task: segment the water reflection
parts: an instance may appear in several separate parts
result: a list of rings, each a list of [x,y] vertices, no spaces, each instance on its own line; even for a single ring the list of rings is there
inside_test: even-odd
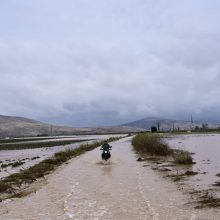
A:
[[[180,136],[174,137],[168,140],[167,141],[169,145],[173,148],[183,149],[188,151],[194,153],[192,156],[196,164],[194,164],[192,168],[190,168],[193,172],[198,172],[198,175],[193,176],[188,179],[188,184],[195,185],[201,189],[208,189],[213,186],[215,182],[220,180],[220,179],[217,175],[220,171],[220,162],[219,158],[220,152],[220,137],[219,133],[214,135],[194,135]]]

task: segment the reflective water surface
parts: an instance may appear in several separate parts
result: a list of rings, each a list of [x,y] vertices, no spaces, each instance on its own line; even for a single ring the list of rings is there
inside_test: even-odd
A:
[[[209,135],[189,135],[179,136],[172,138],[167,141],[172,148],[183,149],[193,153],[192,157],[196,163],[192,167],[193,171],[198,172],[198,175],[193,176],[189,178],[187,182],[193,186],[195,186],[200,189],[205,189],[216,188],[212,186],[216,181],[220,181],[220,177],[216,176],[220,171],[220,134],[211,134]]]
[[[102,140],[107,139],[114,136],[124,136],[124,133],[123,135],[117,134],[119,135],[113,134],[115,135],[98,135],[66,136],[56,137],[56,139],[50,138],[50,141],[57,140],[59,141],[64,140],[85,140],[85,142],[81,142],[62,146],[47,147],[41,148],[28,149],[14,150],[1,150],[0,153],[0,167],[2,163],[6,164],[17,161],[17,160],[21,160],[26,163],[21,166],[13,168],[10,166],[1,169],[1,166],[0,169],[0,178],[6,177],[7,176],[13,173],[18,173],[21,169],[25,169],[39,162],[52,156],[57,152],[62,151],[66,149],[73,149],[85,143],[89,143],[93,141],[98,141]],[[47,138],[46,140],[34,141],[35,142],[44,142],[49,140]],[[36,158],[37,159],[32,159],[32,158]],[[31,141],[27,141],[30,142],[31,144]],[[22,144],[21,141],[20,144]]]
[[[137,157],[133,151],[130,141],[131,138],[125,138],[112,144],[113,148],[111,162],[104,164],[100,158],[100,150],[96,149],[76,158],[72,159],[68,164],[63,166],[46,178],[47,184],[41,187],[41,189],[24,198],[7,200],[0,204],[0,218],[7,220],[11,219],[34,220],[53,220],[57,219],[68,220],[70,219],[79,220],[89,219],[94,220],[133,220],[140,219],[155,220],[159,219],[166,220],[190,220],[220,219],[220,214],[218,210],[209,209],[205,210],[196,210],[188,203],[189,197],[177,189],[176,184],[167,181],[148,167],[143,167],[143,163],[137,162]]]

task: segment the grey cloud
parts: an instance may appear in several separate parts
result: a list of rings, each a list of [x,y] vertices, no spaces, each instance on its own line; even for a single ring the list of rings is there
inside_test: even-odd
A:
[[[219,3],[215,0],[211,6],[205,1],[187,1],[181,2],[173,0],[165,1],[106,1],[65,1],[61,6],[59,1],[53,1],[52,7],[49,0],[30,3],[21,0],[19,8],[11,8],[9,2],[5,4],[12,15],[8,21],[8,27],[4,27],[0,32],[0,93],[1,103],[0,114],[24,116],[55,123],[77,126],[104,124],[117,124],[147,116],[156,116],[186,119],[192,113],[198,118],[220,118],[217,110],[220,106],[218,99],[220,93],[219,81],[220,77],[220,65],[219,60],[220,50],[218,41],[219,37]],[[24,5],[28,8],[21,17],[21,10]],[[3,13],[1,21],[8,15]],[[17,26],[13,33],[11,28]]]

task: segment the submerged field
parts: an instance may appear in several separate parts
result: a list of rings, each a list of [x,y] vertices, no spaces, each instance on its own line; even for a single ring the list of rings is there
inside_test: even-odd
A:
[[[62,201],[68,211],[63,213],[60,209],[60,215],[68,217],[76,214],[79,219],[90,216],[91,212],[95,216],[100,214],[99,207],[91,201],[96,201],[97,205],[101,201],[105,205],[104,212],[113,219],[122,215],[126,219],[136,219],[148,216],[154,216],[154,219],[172,219],[171,215],[181,219],[201,219],[201,217],[207,215],[203,219],[209,219],[209,214],[213,220],[220,213],[216,214],[217,209],[200,209],[203,208],[219,208],[220,203],[219,194],[219,182],[220,174],[218,160],[218,143],[220,143],[220,135],[197,135],[171,136],[164,138],[155,138],[151,133],[147,140],[141,136],[136,141],[148,147],[138,155],[132,150],[131,141],[132,138],[126,138],[113,144],[112,157],[110,163],[104,164],[101,162],[99,149],[93,150],[83,156],[69,162],[70,164],[67,172],[60,172],[58,179],[54,173],[54,179],[46,189],[46,194],[41,190],[36,195],[36,201],[39,201],[39,195],[48,197],[48,189],[49,191],[49,197],[57,197],[57,201]],[[5,157],[4,162],[0,164],[11,164],[7,167],[2,168],[0,174],[13,172],[22,170],[21,175],[13,175],[0,182],[0,191],[10,191],[11,186],[14,194],[19,186],[26,186],[21,184],[23,181],[28,184],[36,179],[53,170],[59,165],[71,158],[96,146],[90,145],[91,148],[83,148],[75,150],[82,143],[76,143],[71,145],[43,148],[2,151],[9,160]],[[91,139],[91,141],[85,141],[85,143],[91,143],[98,140],[100,141],[106,139],[111,136],[89,136],[83,138],[85,140]],[[35,203],[35,196],[31,196],[33,202],[27,201],[30,206],[30,210],[37,209],[42,209],[42,207]],[[57,202],[50,204],[51,214],[45,209],[45,217],[52,216],[57,208],[52,207],[55,205],[60,206]],[[110,212],[109,207],[115,207],[115,204],[121,205],[126,212],[121,211],[117,212]],[[16,205],[9,205],[16,214],[20,212],[20,208],[16,211],[16,207],[20,206],[19,200]],[[67,187],[67,192],[63,187],[64,182],[68,186],[79,187],[79,190],[75,190]],[[21,208],[26,211],[25,215],[33,216],[25,206]],[[106,202],[103,196],[107,193],[109,196]],[[19,158],[25,158],[18,160],[12,160],[13,156]],[[53,188],[59,189],[59,192],[54,194]],[[181,160],[176,161],[179,152]],[[116,195],[119,200],[119,204],[115,201]],[[85,206],[82,204],[87,204],[88,209],[84,210]],[[188,161],[188,156],[192,157],[192,161]],[[29,163],[33,163],[31,169]],[[141,162],[135,161],[139,158]],[[156,150],[151,148],[156,146]],[[139,152],[141,148],[136,148]],[[65,150],[70,148],[70,152]],[[70,193],[74,191],[74,196]],[[23,156],[29,154],[29,157]],[[48,179],[45,176],[43,180]],[[105,184],[101,185],[104,180]],[[185,158],[189,163],[187,164]]]
[[[26,197],[20,198],[11,198],[4,202],[0,203],[0,215],[3,219],[8,220],[19,218],[20,219],[119,219],[127,220],[142,219],[157,220],[162,219],[202,220],[219,219],[220,213],[218,210],[208,209],[194,209],[193,205],[189,203],[189,195],[177,189],[177,185],[166,180],[148,166],[146,161],[142,163],[136,161],[137,156],[132,149],[131,142],[131,136],[112,143],[112,155],[111,159],[107,164],[101,161],[99,148],[97,148],[69,161],[58,169],[52,174],[41,178],[44,184],[39,186],[40,182],[36,181],[37,185],[40,189]],[[46,163],[57,163],[56,157],[54,161],[46,161]],[[37,175],[41,174],[37,168],[29,171],[37,171]],[[56,156],[60,159],[60,153]],[[52,168],[47,166],[48,169]],[[13,179],[8,180],[13,181]]]
[[[133,139],[134,149],[144,158],[139,158],[139,161],[146,161],[145,166],[151,166],[151,168],[167,179],[177,183],[178,187],[192,196],[191,200],[199,202],[195,206],[199,208],[206,207],[220,207],[220,169],[219,156],[220,150],[219,146],[220,140],[220,135],[216,134],[202,135],[190,135],[168,136],[160,136],[149,134],[142,134]]]
[[[196,135],[178,136],[166,139],[166,142],[173,148],[182,149],[187,150],[193,153],[193,157],[196,163],[191,169],[199,174],[190,178],[187,182],[192,185],[196,185],[200,189],[215,189],[219,190],[220,189],[215,183],[220,181],[220,162],[219,158],[220,152],[220,134],[210,134],[208,135]]]
[[[87,135],[85,136],[74,136],[43,138],[32,138],[22,139],[4,140],[0,141],[0,149],[3,143],[4,146],[6,141],[7,143],[8,147],[4,150],[0,150],[0,174],[0,179],[14,173],[20,172],[20,170],[26,169],[35,164],[54,155],[56,153],[68,149],[74,149],[83,143],[90,143],[103,140],[113,136],[121,136],[119,135]],[[10,144],[19,148],[11,150]],[[36,146],[32,149],[31,146]]]

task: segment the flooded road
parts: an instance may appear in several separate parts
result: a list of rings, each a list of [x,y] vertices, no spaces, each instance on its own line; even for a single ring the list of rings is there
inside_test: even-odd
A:
[[[125,136],[125,134],[115,134],[113,135],[85,135],[56,137],[56,139],[50,137],[50,141],[56,140],[60,141],[65,140],[80,140],[84,142],[80,142],[61,146],[48,147],[38,148],[29,149],[9,150],[1,150],[0,153],[0,164],[14,162],[18,160],[23,160],[21,161],[26,162],[21,166],[17,167],[13,167],[9,166],[1,169],[1,165],[0,168],[0,179],[8,176],[11,174],[20,172],[20,170],[29,168],[30,167],[40,162],[41,161],[51,157],[56,153],[67,149],[74,149],[82,144],[89,143],[91,143],[95,141],[99,141],[107,139],[111,137],[114,137]],[[48,141],[48,137],[46,140],[41,140],[40,142]],[[32,143],[35,143],[40,141],[36,141]]]
[[[136,161],[137,157],[132,150],[131,142],[131,138],[125,138],[111,144],[113,148],[111,160],[109,164],[103,164],[100,159],[100,150],[96,149],[76,158],[70,160],[68,164],[61,167],[52,174],[46,177],[47,184],[42,186],[42,188],[26,197],[18,199],[7,200],[0,204],[0,219],[9,220],[56,220],[54,219],[67,220],[71,219],[78,220],[96,220],[101,219],[108,220],[133,220],[140,219],[155,220],[159,219],[166,220],[184,220],[195,219],[197,220],[220,219],[220,212],[212,209],[202,210],[196,210],[188,204],[190,198],[178,190],[176,185],[164,179],[152,170],[144,163]]]

